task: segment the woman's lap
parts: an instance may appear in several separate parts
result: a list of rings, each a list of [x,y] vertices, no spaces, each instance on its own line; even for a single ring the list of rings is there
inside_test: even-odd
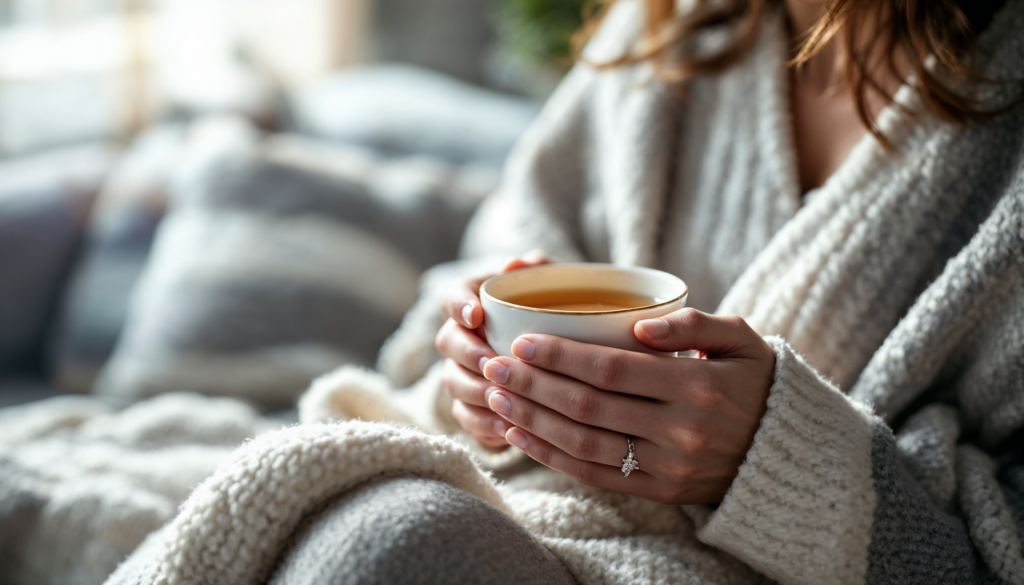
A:
[[[438,481],[414,478],[396,478],[373,483],[358,489],[336,501],[300,529],[270,581],[274,585],[350,584],[518,583],[570,584],[575,582],[557,559],[523,528],[489,504],[463,490]]]

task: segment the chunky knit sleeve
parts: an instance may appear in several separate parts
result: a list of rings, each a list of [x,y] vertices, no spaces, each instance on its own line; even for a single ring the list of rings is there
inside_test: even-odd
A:
[[[866,406],[848,398],[818,374],[779,337],[767,337],[776,352],[776,371],[765,414],[748,455],[722,504],[706,518],[697,535],[704,542],[727,551],[780,583],[818,584],[823,583],[1024,583],[1024,559],[1019,522],[1024,515],[1015,491],[997,482],[997,464],[989,455],[971,445],[957,445],[958,426],[956,414],[950,407],[935,405],[921,410],[903,424],[898,436]]]

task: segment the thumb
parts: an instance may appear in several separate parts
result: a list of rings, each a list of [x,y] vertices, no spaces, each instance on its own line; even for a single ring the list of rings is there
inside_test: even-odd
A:
[[[685,308],[660,318],[641,320],[634,325],[634,333],[638,340],[649,348],[660,351],[673,352],[696,350],[710,358],[743,357],[746,349],[752,346],[755,339],[760,341],[760,337],[742,318],[735,316],[718,316],[706,314],[691,308]]]

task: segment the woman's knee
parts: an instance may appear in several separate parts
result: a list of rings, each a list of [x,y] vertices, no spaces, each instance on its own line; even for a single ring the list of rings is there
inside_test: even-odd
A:
[[[330,506],[303,527],[272,580],[280,584],[328,583],[573,583],[572,579],[560,562],[523,528],[489,504],[463,490],[442,482],[415,478],[395,478],[374,483],[351,492]]]

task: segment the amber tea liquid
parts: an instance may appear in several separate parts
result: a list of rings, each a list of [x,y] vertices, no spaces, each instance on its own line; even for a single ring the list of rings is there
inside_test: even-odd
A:
[[[539,291],[510,296],[502,299],[509,303],[521,306],[540,309],[573,312],[602,312],[606,311],[638,308],[659,304],[659,300],[650,296],[630,292],[606,289],[591,289],[560,289]]]

